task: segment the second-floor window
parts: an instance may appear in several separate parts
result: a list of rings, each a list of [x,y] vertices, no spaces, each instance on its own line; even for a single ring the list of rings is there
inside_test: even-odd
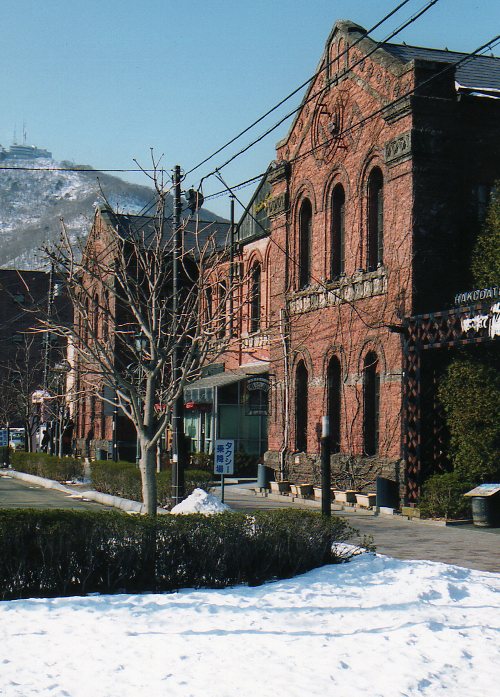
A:
[[[299,286],[300,289],[306,288],[310,284],[311,278],[311,254],[312,232],[312,207],[309,199],[304,199],[300,208],[299,217]]]
[[[384,225],[383,202],[383,176],[381,171],[378,167],[373,169],[369,176],[367,193],[368,201],[368,211],[367,250],[367,270],[375,270],[380,263],[381,265],[383,258],[383,229]]]
[[[363,435],[364,451],[365,455],[372,456],[378,454],[379,442],[379,415],[380,393],[380,379],[378,358],[375,352],[370,351],[365,358],[363,368]]]
[[[345,193],[342,185],[338,184],[333,190],[332,199],[331,254],[331,279],[337,278],[344,273],[345,235]]]
[[[307,452],[308,440],[308,372],[303,361],[300,361],[297,367],[295,377],[295,446],[297,451],[302,452]]]
[[[255,332],[259,331],[261,324],[261,279],[262,275],[260,263],[256,262],[252,267],[250,277],[250,332]]]
[[[217,307],[218,315],[218,338],[222,338],[226,335],[227,319],[227,288],[226,283],[223,281],[218,284],[218,309]]]

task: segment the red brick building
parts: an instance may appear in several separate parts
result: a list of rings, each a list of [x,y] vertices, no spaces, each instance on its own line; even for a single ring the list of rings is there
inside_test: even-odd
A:
[[[40,271],[9,269],[0,269],[0,420],[4,425],[7,421],[13,426],[25,428],[25,432],[33,435],[42,421],[55,421],[59,403],[53,397],[64,393],[64,372],[60,371],[66,356],[66,342],[52,334],[42,332],[40,322],[46,320],[48,314],[68,319],[69,309],[61,286],[50,271]],[[45,392],[53,398],[33,402],[33,395],[35,391]]]
[[[409,317],[451,307],[456,291],[470,287],[469,266],[470,254],[492,184],[500,170],[500,59],[480,55],[468,60],[465,54],[393,44],[376,45],[357,24],[337,22],[327,41],[321,61],[287,136],[277,144],[277,156],[267,175],[268,191],[254,212],[263,210],[269,221],[269,235],[255,233],[241,242],[239,261],[250,280],[254,263],[260,280],[260,320],[252,320],[252,285],[249,281],[247,310],[241,315],[239,354],[226,354],[226,368],[242,371],[247,363],[267,363],[271,382],[266,462],[279,476],[297,481],[319,481],[320,416],[330,415],[333,478],[338,484],[360,487],[370,485],[379,473],[398,482],[402,492],[410,486],[405,457],[405,373]],[[418,472],[412,472],[411,490],[418,494]]]

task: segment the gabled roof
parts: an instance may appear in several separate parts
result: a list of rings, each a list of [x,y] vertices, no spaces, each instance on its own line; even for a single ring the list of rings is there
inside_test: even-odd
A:
[[[489,92],[500,91],[500,58],[492,56],[477,55],[458,65],[455,71],[455,78],[458,92],[462,89]],[[383,49],[404,63],[415,60],[450,63],[458,63],[469,54],[445,50],[394,44],[384,44]]]
[[[438,49],[387,43],[383,43],[373,51],[378,43],[369,36],[364,36],[366,29],[348,20],[338,20],[332,29],[326,42],[324,50],[314,76],[311,80],[302,100],[301,106],[298,110],[286,136],[277,143],[278,148],[286,143],[299,119],[302,108],[310,98],[317,77],[324,69],[332,39],[337,36],[343,36],[351,46],[356,41],[357,48],[361,53],[370,54],[370,58],[383,64],[388,69],[396,73],[406,64],[413,60],[449,63],[458,63],[469,54]],[[457,93],[469,94],[473,96],[500,98],[500,57],[477,55],[458,65],[455,71],[455,84]]]
[[[132,238],[143,241],[144,245],[148,245],[148,241],[152,241],[158,221],[156,217],[116,213],[107,206],[99,206],[98,211],[104,221],[117,230],[123,239]],[[192,219],[182,221],[185,250],[189,251],[203,246],[208,240],[213,241],[217,249],[222,249],[229,245],[229,237],[230,223],[224,220],[216,221],[207,221]],[[162,236],[166,247],[172,244],[173,222],[171,216],[164,219]]]

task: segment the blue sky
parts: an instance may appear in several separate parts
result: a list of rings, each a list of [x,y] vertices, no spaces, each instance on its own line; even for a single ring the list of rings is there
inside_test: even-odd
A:
[[[28,142],[50,149],[56,159],[66,159],[104,169],[134,167],[134,157],[148,167],[150,148],[163,155],[166,170],[178,163],[187,171],[312,75],[322,54],[324,43],[336,19],[351,19],[368,29],[399,3],[395,0],[222,0],[178,2],[163,0],[2,0],[0,7],[0,59],[1,73],[0,144],[10,146],[16,128],[19,143],[25,122]],[[499,32],[500,3],[493,0],[441,0],[393,41],[470,52]],[[224,177],[233,185],[262,172],[274,155],[274,144],[288,131],[286,123],[224,170]],[[283,109],[187,178],[185,186],[198,185],[199,180],[278,119]],[[413,0],[372,35],[380,41],[427,2]],[[214,199],[208,207],[223,215],[228,215],[228,198]],[[220,190],[220,184],[213,179],[205,181],[205,194]],[[146,184],[145,176],[131,174],[125,178]],[[288,111],[301,100],[296,98],[285,107]],[[245,202],[252,189],[240,192]]]

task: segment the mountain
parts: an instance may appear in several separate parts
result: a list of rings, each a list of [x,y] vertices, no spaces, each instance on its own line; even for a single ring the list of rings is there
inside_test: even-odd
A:
[[[0,268],[41,269],[45,264],[40,250],[47,242],[59,240],[62,218],[72,241],[76,242],[78,238],[85,238],[92,223],[95,205],[106,199],[117,212],[135,214],[150,206],[153,214],[155,193],[152,188],[126,182],[116,177],[95,170],[88,166],[56,161],[51,158],[38,158],[17,160],[8,158],[0,160]],[[204,220],[221,219],[204,208],[201,214]],[[57,171],[57,168],[72,169],[77,171]],[[167,201],[167,206],[172,205],[171,196]]]

